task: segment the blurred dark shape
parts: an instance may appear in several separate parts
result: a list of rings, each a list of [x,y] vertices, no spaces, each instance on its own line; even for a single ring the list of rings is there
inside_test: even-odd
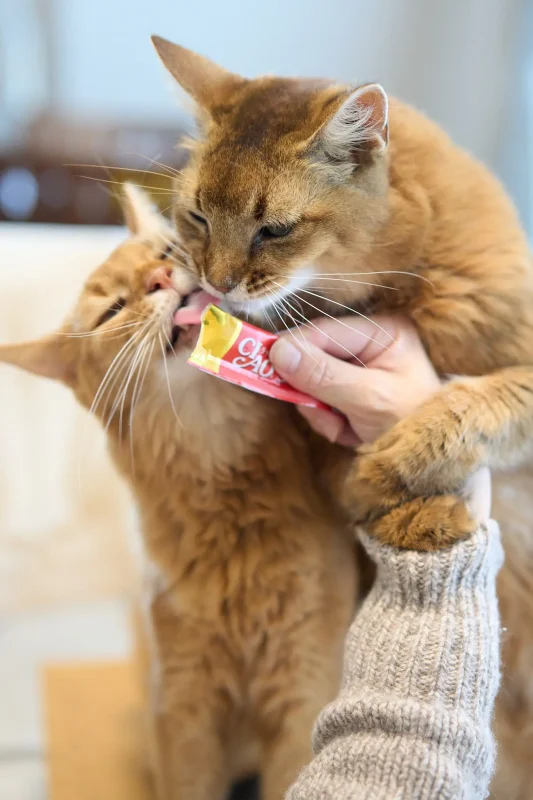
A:
[[[230,800],[259,800],[260,796],[260,784],[258,778],[252,778],[236,785],[233,790],[229,799]]]
[[[173,178],[185,163],[186,153],[177,144],[185,131],[171,128],[153,128],[148,126],[79,122],[44,113],[23,131],[9,150],[0,152],[0,221],[22,221],[47,223],[105,225],[122,224],[121,210],[116,197],[121,183],[128,180],[147,188],[162,208],[168,208]]]

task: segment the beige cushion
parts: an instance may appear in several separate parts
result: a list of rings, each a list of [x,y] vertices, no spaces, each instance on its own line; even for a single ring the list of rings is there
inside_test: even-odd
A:
[[[67,602],[123,592],[130,586],[131,574],[124,535],[130,524],[129,496],[109,461],[102,432],[75,401],[68,390],[45,379],[34,377],[0,364],[0,611],[19,609],[50,602]],[[87,274],[98,265],[125,235],[119,228],[72,227],[0,223],[0,342],[32,338],[55,328],[73,303]]]

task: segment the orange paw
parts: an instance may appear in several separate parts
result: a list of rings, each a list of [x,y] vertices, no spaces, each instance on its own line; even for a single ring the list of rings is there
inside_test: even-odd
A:
[[[367,531],[384,543],[405,549],[431,551],[448,547],[456,541],[463,539],[475,532],[477,524],[470,514],[463,501],[458,496],[445,495],[412,500],[394,509],[369,525]]]
[[[441,509],[440,500],[456,506],[453,523],[457,525],[457,539],[471,532],[473,524],[459,495],[468,477],[484,459],[479,436],[474,429],[468,430],[462,415],[444,391],[436,396],[412,416],[401,421],[374,443],[360,448],[357,459],[346,483],[344,499],[355,520],[372,530],[384,541],[386,536],[391,543],[408,539],[449,542],[453,539],[448,514],[443,522],[444,528],[439,528],[438,520],[428,515],[429,504]],[[441,512],[447,514],[450,508],[445,502]],[[410,514],[417,508],[416,521]],[[419,501],[423,506],[412,505],[413,501]],[[386,525],[393,526],[389,532]]]

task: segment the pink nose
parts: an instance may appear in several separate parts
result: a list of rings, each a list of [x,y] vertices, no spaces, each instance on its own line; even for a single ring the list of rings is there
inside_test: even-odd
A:
[[[153,293],[160,290],[173,288],[172,275],[172,268],[169,266],[159,266],[151,272],[147,279],[146,290],[148,294]]]

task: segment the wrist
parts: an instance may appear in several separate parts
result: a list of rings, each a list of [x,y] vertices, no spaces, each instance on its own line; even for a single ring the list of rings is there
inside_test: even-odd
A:
[[[465,591],[488,586],[494,579],[503,561],[503,556],[498,525],[491,520],[481,525],[469,539],[457,542],[448,548],[433,552],[402,550],[392,546],[381,544],[363,531],[359,531],[359,537],[369,556],[376,563],[377,573],[373,590],[377,593],[394,596],[395,600],[403,605],[414,605],[425,607],[437,606]]]

